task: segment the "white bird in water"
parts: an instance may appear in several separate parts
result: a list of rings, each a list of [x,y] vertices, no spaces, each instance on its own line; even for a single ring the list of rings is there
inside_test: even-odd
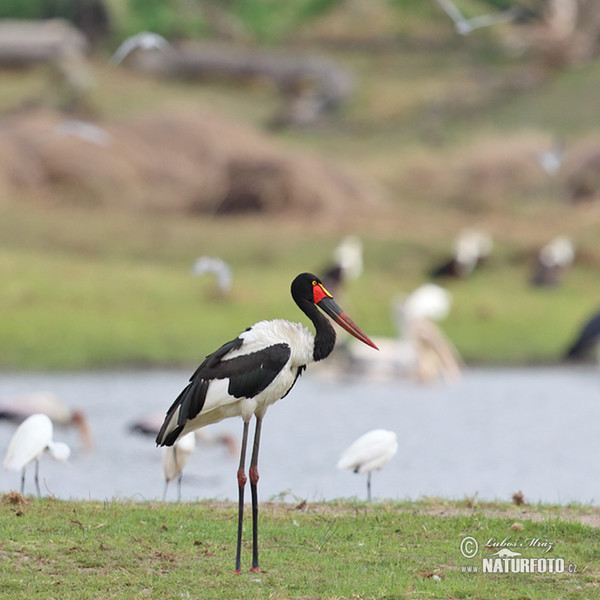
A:
[[[342,454],[337,464],[337,469],[348,469],[360,474],[367,473],[367,499],[371,502],[371,475],[373,470],[379,470],[386,464],[387,464],[396,453],[398,448],[397,437],[396,433],[385,429],[376,429],[366,433],[360,437],[347,448]]]
[[[280,319],[258,322],[208,356],[191,377],[190,382],[170,407],[156,440],[159,446],[172,445],[184,435],[201,427],[231,417],[242,416],[243,430],[239,466],[237,476],[239,497],[238,512],[238,529],[235,572],[240,573],[244,491],[246,482],[245,463],[249,424],[254,415],[256,424],[249,471],[252,501],[252,532],[253,546],[251,571],[260,571],[258,556],[258,457],[262,422],[268,406],[287,395],[309,363],[325,359],[334,349],[336,335],[330,321],[320,312],[319,308],[344,329],[368,345],[377,348],[335,301],[317,276],[304,272],[295,278],[291,286],[291,295],[297,305],[312,322],[317,333],[314,337],[304,325]]]
[[[21,495],[24,491],[26,467],[35,460],[35,481],[38,497],[41,496],[39,484],[39,461],[45,451],[49,452],[56,460],[65,461],[70,457],[70,450],[67,444],[53,441],[53,427],[52,422],[46,414],[34,414],[29,417],[18,426],[11,439],[4,462],[5,470],[22,471],[21,484]]]
[[[191,271],[194,276],[201,276],[207,274],[213,274],[216,278],[219,292],[223,297],[230,293],[232,285],[232,269],[225,261],[219,258],[206,256],[202,256],[197,259],[192,267]]]
[[[464,36],[468,35],[476,29],[514,20],[518,15],[518,11],[512,8],[502,12],[494,14],[483,15],[467,19],[458,8],[451,0],[436,0],[440,6],[452,20],[457,33]]]
[[[163,495],[163,501],[166,500],[168,486],[171,481],[177,478],[178,484],[178,501],[181,501],[181,489],[183,470],[195,448],[196,442],[195,432],[191,432],[181,437],[171,446],[167,446],[163,447],[163,473],[165,480],[165,485]]]
[[[75,426],[86,450],[92,450],[95,445],[93,433],[83,410],[70,408],[66,403],[53,393],[41,391],[32,393],[19,395],[8,398],[0,399],[0,418],[13,422],[20,423],[33,414],[42,413],[48,416],[55,425],[63,427]]]
[[[150,32],[140,32],[124,40],[119,46],[112,56],[110,62],[114,64],[119,64],[132,52],[137,49],[146,50],[157,50],[166,52],[174,50],[171,44],[163,37],[158,34]]]

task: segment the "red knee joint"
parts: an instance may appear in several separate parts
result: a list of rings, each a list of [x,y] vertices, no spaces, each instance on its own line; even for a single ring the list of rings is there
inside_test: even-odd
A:
[[[244,469],[239,469],[237,473],[238,482],[238,486],[243,488],[246,484],[247,480],[247,478],[245,474]]]
[[[259,475],[258,468],[254,466],[250,468],[250,478],[251,484],[256,485],[259,479]]]

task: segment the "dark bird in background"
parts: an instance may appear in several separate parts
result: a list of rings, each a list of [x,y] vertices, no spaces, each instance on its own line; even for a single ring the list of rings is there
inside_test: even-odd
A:
[[[249,423],[255,416],[255,430],[249,472],[252,501],[252,571],[260,571],[258,556],[258,456],[262,422],[268,406],[287,395],[309,363],[322,360],[332,353],[337,335],[329,320],[321,313],[320,309],[344,329],[368,345],[377,348],[335,301],[317,276],[304,272],[295,278],[291,286],[291,295],[297,305],[312,322],[316,333],[314,337],[304,325],[280,319],[259,322],[249,328],[207,357],[192,376],[190,382],[170,407],[156,439],[158,446],[170,446],[187,433],[230,417],[242,416],[243,430],[239,466],[237,476],[239,497],[238,512],[238,529],[235,572],[240,574],[240,564],[245,485],[247,480],[245,470]]]
[[[464,278],[470,276],[474,271],[486,261],[493,248],[493,242],[491,238],[487,233],[471,230],[466,230],[459,233],[455,240],[453,253],[450,258],[431,270],[429,274],[430,278]]]
[[[575,251],[571,240],[564,236],[559,236],[554,239],[543,247],[539,252],[536,258],[531,277],[531,284],[535,286],[553,287],[559,285],[565,273],[573,263],[575,256]]]
[[[600,310],[591,316],[581,329],[571,344],[564,353],[564,359],[573,361],[582,360],[591,355],[594,350],[596,350],[600,341]]]
[[[363,268],[363,246],[361,240],[357,237],[352,235],[345,237],[334,250],[332,263],[323,270],[322,279],[323,285],[335,295],[341,291],[348,280],[356,279],[362,274]]]

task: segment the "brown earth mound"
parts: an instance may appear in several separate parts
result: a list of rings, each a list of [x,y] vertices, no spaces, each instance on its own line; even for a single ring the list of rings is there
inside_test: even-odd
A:
[[[385,200],[375,184],[345,170],[321,157],[303,155],[280,147],[266,135],[218,116],[197,111],[193,113],[159,113],[122,120],[94,124],[70,119],[57,113],[39,111],[6,116],[0,123],[0,194],[38,195],[52,202],[74,202],[94,206],[121,207],[148,210],[211,214],[259,213],[327,216],[356,215],[385,207]]]

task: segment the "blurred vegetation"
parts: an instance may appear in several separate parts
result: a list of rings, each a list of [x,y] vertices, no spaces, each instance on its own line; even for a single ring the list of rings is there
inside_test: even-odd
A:
[[[533,53],[508,44],[496,30],[483,29],[473,36],[458,36],[436,2],[396,1],[363,4],[337,1],[119,2],[110,2],[115,38],[90,58],[95,82],[93,105],[99,119],[118,120],[142,112],[206,108],[263,130],[279,100],[274,88],[262,80],[244,84],[214,80],[198,83],[158,80],[108,65],[107,56],[125,34],[148,29],[170,36],[214,35],[214,6],[243,32],[278,49],[325,54],[353,71],[358,84],[354,95],[329,122],[319,127],[268,133],[283,147],[324,156],[383,185],[394,212],[359,221],[348,213],[337,220],[275,218],[267,216],[225,218],[141,212],[123,203],[123,210],[94,207],[90,198],[65,196],[64,202],[48,203],[43,192],[4,197],[0,209],[0,277],[3,281],[0,367],[5,368],[84,368],[123,365],[190,365],[250,324],[263,318],[303,318],[289,298],[288,284],[298,271],[323,269],[343,234],[358,233],[365,243],[365,273],[351,284],[339,301],[369,335],[396,335],[390,315],[390,299],[426,281],[429,269],[450,252],[455,234],[465,226],[484,228],[493,235],[496,244],[488,267],[466,281],[443,282],[453,294],[452,315],[441,325],[470,364],[555,362],[583,320],[598,306],[599,225],[597,204],[572,205],[568,200],[566,176],[547,177],[535,162],[535,150],[561,136],[569,149],[597,135],[598,109],[593,99],[600,93],[600,65],[596,62],[545,71]],[[560,233],[572,236],[578,253],[575,265],[557,289],[534,289],[528,283],[531,260],[541,245]],[[42,67],[22,72],[3,71],[0,110],[9,111],[45,93],[48,71]],[[188,271],[199,254],[220,256],[234,267],[233,295],[225,301],[217,296],[211,278],[193,279]],[[13,17],[48,8],[49,3],[15,2]],[[469,15],[489,11],[491,2],[468,0],[458,3]]]

